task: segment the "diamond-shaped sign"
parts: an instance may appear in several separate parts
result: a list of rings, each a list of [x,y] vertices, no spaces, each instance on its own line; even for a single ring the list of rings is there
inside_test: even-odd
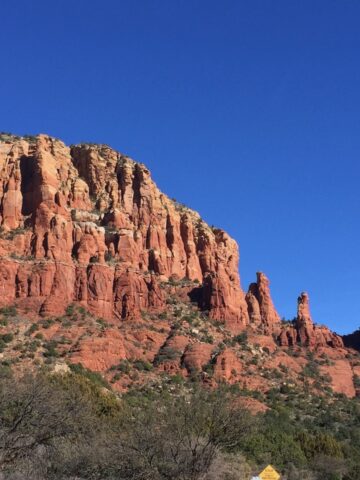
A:
[[[260,479],[263,480],[279,480],[280,478],[280,474],[270,465],[269,464],[259,475]]]

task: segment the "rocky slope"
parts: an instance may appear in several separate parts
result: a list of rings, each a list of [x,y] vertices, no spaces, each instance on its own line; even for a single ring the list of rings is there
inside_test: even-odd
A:
[[[90,369],[102,372],[117,388],[124,389],[134,384],[156,379],[160,372],[184,377],[194,375],[209,383],[221,381],[236,383],[252,392],[264,392],[283,382],[293,385],[314,384],[320,374],[335,391],[351,396],[356,394],[360,364],[356,350],[345,349],[342,338],[323,326],[316,326],[312,321],[307,293],[299,295],[297,318],[289,322],[282,321],[272,302],[267,276],[260,272],[245,294],[241,287],[238,270],[239,254],[236,242],[222,230],[209,227],[198,214],[159,191],[146,167],[104,145],[83,144],[69,147],[50,136],[24,137],[2,134],[0,138],[0,303],[3,315],[2,335],[12,334],[14,339],[4,344],[2,357],[21,364],[46,361],[64,369],[67,362],[80,363]],[[315,364],[317,374],[304,379],[304,370],[310,361]],[[26,343],[34,346],[30,355]]]

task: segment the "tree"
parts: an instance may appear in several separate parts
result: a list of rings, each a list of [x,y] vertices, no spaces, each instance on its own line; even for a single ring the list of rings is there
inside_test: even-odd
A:
[[[165,400],[159,399],[140,409],[126,414],[124,419],[118,426],[118,441],[116,445],[116,452],[123,458],[127,458],[128,463],[127,467],[135,472],[144,472],[137,478],[192,480],[200,479],[209,469],[220,450],[235,450],[241,443],[244,437],[250,430],[254,423],[250,414],[232,402],[231,397],[224,391],[208,392],[200,389],[193,394]]]

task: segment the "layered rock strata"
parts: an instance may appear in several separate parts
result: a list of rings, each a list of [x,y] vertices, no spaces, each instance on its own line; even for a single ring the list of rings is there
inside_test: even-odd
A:
[[[63,142],[43,134],[30,139],[11,136],[1,137],[0,148],[0,274],[1,304],[18,306],[44,316],[60,315],[70,303],[77,302],[96,315],[109,319],[126,320],[139,317],[143,310],[161,311],[166,309],[166,302],[159,284],[164,280],[171,278],[187,278],[199,284],[187,293],[210,318],[223,323],[235,333],[249,327],[277,337],[280,345],[306,345],[312,347],[326,345],[342,347],[342,340],[324,327],[314,326],[310,315],[307,294],[299,296],[297,320],[292,325],[284,327],[271,299],[268,278],[262,272],[257,273],[257,282],[251,284],[246,295],[241,288],[238,270],[239,254],[236,242],[223,230],[209,227],[197,213],[163,194],[154,183],[147,168],[105,145],[84,144],[68,147]]]
[[[197,293],[197,300],[202,309],[208,311],[211,318],[226,322],[233,329],[242,329],[248,322],[248,312],[238,273],[238,250],[236,242],[222,230],[210,228],[197,213],[170,199],[160,191],[152,180],[146,167],[104,145],[80,145],[69,148],[60,141],[45,135],[39,135],[30,141],[23,138],[8,137],[0,143],[0,217],[1,231],[0,252],[1,257],[0,272],[1,304],[17,303],[44,315],[60,314],[70,302],[79,302],[91,311],[106,318],[125,319],[139,315],[141,309],[166,308],[158,285],[160,280],[172,277],[196,280],[202,286]]]

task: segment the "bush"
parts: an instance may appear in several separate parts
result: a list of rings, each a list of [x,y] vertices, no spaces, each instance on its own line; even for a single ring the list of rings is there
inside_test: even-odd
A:
[[[357,401],[338,396],[331,399],[331,404],[325,398],[298,393],[287,398],[292,404],[281,402],[281,396],[274,394],[272,409],[255,417],[239,406],[239,385],[206,390],[190,384],[179,375],[170,378],[166,376],[161,384],[157,382],[117,397],[109,390],[104,391],[104,381],[98,373],[91,372],[79,364],[70,366],[70,372],[59,375],[43,373],[11,378],[10,362],[2,362],[0,369],[0,475],[7,480],[14,479],[41,480],[50,479],[107,480],[136,478],[140,480],[242,480],[258,474],[266,464],[271,463],[282,473],[282,478],[290,480],[358,480],[360,469],[359,405]],[[112,382],[121,377],[120,369],[114,376]]]
[[[156,366],[162,363],[180,358],[181,354],[182,353],[172,347],[166,346],[162,348],[161,348],[159,352],[154,361],[155,366]]]
[[[39,330],[39,325],[35,323],[33,323],[26,332],[25,335],[29,336],[38,330]]]
[[[309,361],[305,366],[303,369],[302,373],[303,375],[308,377],[315,378],[320,376],[320,372],[319,367],[317,363],[313,361]]]
[[[130,364],[128,360],[121,360],[118,365],[114,365],[108,370],[112,371],[114,370],[118,370],[121,372],[125,374],[129,374],[130,372]]]
[[[8,307],[4,307],[0,308],[0,314],[6,317],[13,317],[17,315],[17,310],[15,306],[6,306]]]
[[[82,365],[82,364],[79,363],[75,364],[70,364],[69,366],[71,371],[86,378],[96,385],[102,387],[110,388],[107,382],[102,376],[100,373],[92,371],[86,368]]]
[[[55,322],[55,320],[53,319],[46,319],[41,321],[41,326],[45,329],[49,329]]]
[[[2,334],[1,333],[0,338],[4,343],[8,343],[12,341],[14,337],[15,336],[11,333],[5,333],[7,334]]]
[[[355,374],[353,377],[353,380],[355,388],[360,388],[360,376]]]
[[[73,304],[69,304],[71,305],[68,305],[65,311],[65,315],[68,316],[72,316],[75,312],[75,305]]]
[[[248,340],[248,336],[247,332],[243,332],[239,334],[238,335],[233,337],[234,342],[235,342],[241,345],[247,345]]]
[[[45,350],[43,354],[45,358],[55,358],[59,356],[59,354],[56,349],[57,345],[57,342],[53,340],[52,340],[44,344],[44,346]]]
[[[152,364],[146,361],[142,360],[135,360],[133,364],[136,369],[140,371],[151,371],[153,368]]]

